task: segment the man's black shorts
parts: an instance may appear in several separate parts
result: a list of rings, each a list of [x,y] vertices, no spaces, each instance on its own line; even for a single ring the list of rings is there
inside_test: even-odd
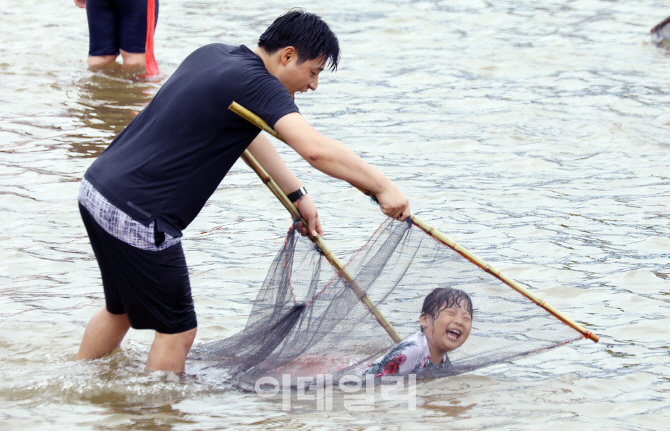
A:
[[[107,311],[113,314],[127,314],[132,327],[136,329],[153,329],[161,333],[172,334],[188,331],[197,327],[197,322],[186,263],[181,242],[160,251],[149,251],[136,248],[112,236],[99,226],[86,209],[80,203],[79,208],[101,271]]]

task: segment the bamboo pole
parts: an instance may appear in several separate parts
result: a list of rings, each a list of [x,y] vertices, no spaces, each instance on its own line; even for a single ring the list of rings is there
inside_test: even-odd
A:
[[[593,340],[595,342],[599,342],[599,337],[592,333],[576,322],[569,318],[545,301],[529,291],[518,283],[490,265],[459,244],[415,216],[412,216],[412,223],[434,238],[453,249],[461,255],[479,267],[502,281],[506,284],[544,309],[558,319],[582,334],[586,338]],[[241,116],[253,124],[272,135],[281,141],[286,142],[280,135],[259,117],[250,111],[233,101],[229,109]],[[360,191],[376,200],[374,194],[357,186]],[[290,202],[284,195],[285,200]]]
[[[597,343],[600,338],[576,322],[566,316],[558,310],[536,295],[529,291],[517,282],[493,267],[483,260],[433,227],[424,222],[412,214],[412,223],[437,240],[453,249],[474,264],[502,281],[506,284],[544,309],[565,324],[571,327],[582,334],[586,338],[590,339]],[[376,201],[374,194],[367,190],[356,187],[363,193],[369,196]]]
[[[309,238],[322,252],[326,258],[331,264],[343,277],[359,299],[367,309],[395,342],[401,341],[400,335],[371,300],[368,296],[355,282],[354,278],[338,258],[332,252],[323,240],[318,234],[315,236],[308,232]],[[299,211],[283,192],[276,183],[247,149],[242,156],[242,158],[254,171],[291,214],[293,218],[302,222],[303,226],[307,227],[307,222],[301,215]]]

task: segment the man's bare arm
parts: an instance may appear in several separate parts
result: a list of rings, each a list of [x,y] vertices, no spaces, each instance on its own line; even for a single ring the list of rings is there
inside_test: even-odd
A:
[[[257,138],[252,142],[248,148],[251,153],[261,165],[274,180],[282,191],[287,195],[299,189],[303,185],[300,181],[285,164],[275,148],[266,136],[259,134]],[[309,226],[300,228],[302,234],[305,235],[308,228],[312,235],[323,235],[323,231],[317,211],[310,196],[306,195],[293,202],[307,222]]]
[[[382,212],[388,216],[401,220],[411,216],[407,199],[397,186],[378,170],[365,162],[351,150],[341,143],[333,139],[325,137],[305,121],[299,113],[291,113],[281,118],[275,125],[275,130],[285,139],[288,144],[315,168],[331,176],[348,182],[353,185],[373,192],[379,201]]]

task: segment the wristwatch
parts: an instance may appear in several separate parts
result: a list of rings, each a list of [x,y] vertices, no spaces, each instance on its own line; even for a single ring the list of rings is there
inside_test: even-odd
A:
[[[287,195],[288,199],[292,202],[294,202],[301,198],[303,196],[307,195],[308,193],[305,188],[306,187],[300,187],[299,189]]]

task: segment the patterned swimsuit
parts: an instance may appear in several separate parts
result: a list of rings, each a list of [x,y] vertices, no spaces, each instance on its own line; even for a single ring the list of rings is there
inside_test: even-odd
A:
[[[436,365],[431,361],[428,343],[424,334],[420,331],[398,343],[382,357],[373,362],[366,371],[365,374],[373,374],[377,377],[388,375],[402,375],[415,374],[429,367],[450,367],[451,364],[447,355],[445,354],[440,364]]]

